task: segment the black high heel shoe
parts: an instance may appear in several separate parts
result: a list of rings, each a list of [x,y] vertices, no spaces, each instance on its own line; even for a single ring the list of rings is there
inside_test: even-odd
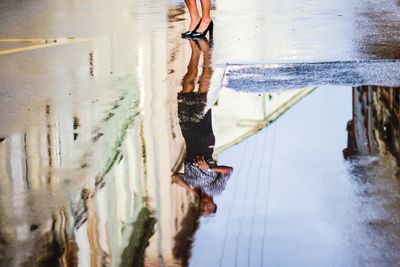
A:
[[[213,30],[214,24],[212,20],[211,20],[209,24],[205,30],[203,31],[205,32],[198,32],[195,30],[191,33],[191,37],[194,38],[202,38],[206,37],[206,36],[209,31],[209,35],[211,39],[213,35]]]
[[[184,38],[191,38],[192,33],[195,32],[196,32],[196,31],[199,27],[201,23],[201,18],[200,20],[196,26],[193,31],[187,31],[183,33],[181,33],[181,37]]]

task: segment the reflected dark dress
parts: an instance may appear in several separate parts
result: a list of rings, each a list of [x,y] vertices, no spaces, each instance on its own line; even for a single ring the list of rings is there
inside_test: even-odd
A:
[[[227,182],[231,173],[224,174],[218,173],[210,169],[206,170],[201,169],[194,161],[195,156],[203,156],[211,168],[216,166],[216,162],[212,157],[214,151],[215,139],[212,128],[211,109],[206,111],[207,93],[178,93],[178,113],[181,129],[186,145],[186,152],[184,168],[184,175],[182,178],[185,182],[194,188],[198,188],[210,196],[221,193],[225,188]]]

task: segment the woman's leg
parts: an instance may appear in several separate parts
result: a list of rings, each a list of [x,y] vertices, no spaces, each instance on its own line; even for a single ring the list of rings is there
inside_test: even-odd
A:
[[[193,31],[194,29],[197,25],[201,18],[201,17],[198,11],[197,4],[196,0],[185,0],[185,3],[189,11],[190,17],[190,24],[189,31]]]
[[[200,75],[199,82],[199,90],[197,90],[201,93],[207,93],[210,87],[212,74],[213,72],[211,65],[211,52],[210,45],[207,39],[200,39],[195,41],[199,42],[198,43],[203,54],[203,63],[202,74]]]
[[[182,82],[182,93],[186,93],[193,92],[195,87],[195,82],[197,78],[198,72],[198,66],[201,53],[201,51],[197,46],[193,40],[190,40],[191,52],[192,50],[190,61],[187,68],[187,72],[184,76]]]
[[[211,8],[211,0],[201,0],[202,14],[201,21],[202,19],[199,29],[196,31],[200,32],[204,32],[208,26],[211,20],[210,12]]]

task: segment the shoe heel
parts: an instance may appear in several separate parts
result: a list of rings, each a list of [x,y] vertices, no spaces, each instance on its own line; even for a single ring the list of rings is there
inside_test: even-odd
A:
[[[211,34],[210,35],[210,39],[212,37],[213,33],[213,29],[214,25],[212,19],[211,21],[207,27],[204,32],[193,32],[191,36],[193,38],[202,38],[206,37],[207,33]]]
[[[211,20],[211,24],[208,26],[210,27],[209,30],[209,35],[211,39],[213,35],[213,31],[214,25],[212,21]]]

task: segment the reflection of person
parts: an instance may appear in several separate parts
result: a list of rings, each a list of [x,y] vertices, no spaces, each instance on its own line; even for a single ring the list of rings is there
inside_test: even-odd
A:
[[[216,212],[217,207],[213,200],[213,196],[222,192],[224,189],[233,169],[228,166],[218,166],[216,162],[212,157],[214,149],[215,139],[212,128],[211,109],[206,110],[207,93],[209,88],[212,71],[211,67],[210,46],[206,39],[190,41],[192,53],[187,72],[182,81],[182,90],[178,95],[178,113],[181,129],[186,145],[186,153],[184,167],[184,174],[177,174],[172,176],[172,182],[184,187],[188,190],[195,193],[199,198],[199,212],[203,215],[208,215]],[[197,76],[199,59],[201,54],[203,54],[203,67],[199,82],[198,90],[195,92],[195,83]]]
[[[197,6],[197,0],[185,0],[185,3],[189,11],[190,17],[190,22],[189,31],[182,33],[182,38],[194,38],[205,37],[209,31],[211,39],[213,32],[213,22],[210,15],[211,4],[211,0],[201,0],[202,16],[200,16]]]

